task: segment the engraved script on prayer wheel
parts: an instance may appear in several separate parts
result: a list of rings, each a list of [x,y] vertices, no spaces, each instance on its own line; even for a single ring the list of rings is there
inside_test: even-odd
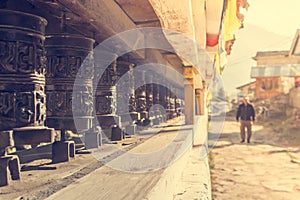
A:
[[[47,21],[43,18],[34,15],[16,11],[0,9],[0,130],[9,130],[17,127],[32,126],[43,126],[46,118],[46,99],[44,90],[45,88],[45,72],[46,60],[44,46],[44,34]]]
[[[75,132],[89,130],[92,126],[93,98],[92,83],[94,71],[93,56],[93,48],[94,40],[82,36],[62,34],[60,35],[51,35],[46,37],[45,45],[47,52],[47,85],[46,92],[48,101],[47,104],[47,125],[62,130],[71,130]],[[72,110],[72,103],[73,98],[77,99],[73,102],[80,103],[82,105],[74,106],[75,110]],[[79,118],[76,122],[76,127],[73,117],[73,113]],[[73,94],[73,88],[75,92]]]

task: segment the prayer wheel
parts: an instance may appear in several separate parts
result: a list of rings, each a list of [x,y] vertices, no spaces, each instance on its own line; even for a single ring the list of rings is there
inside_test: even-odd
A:
[[[93,77],[94,73],[93,50],[94,40],[89,38],[78,35],[62,34],[55,35],[50,35],[46,37],[45,46],[47,53],[47,71],[46,75],[47,83],[46,91],[47,97],[47,125],[62,130],[70,130],[74,132],[83,132],[92,128],[93,114]],[[76,125],[75,122],[75,118],[76,116]]]
[[[44,18],[34,15],[22,12],[10,10],[0,9],[0,130],[13,130],[14,145],[18,146],[28,144],[35,146],[42,142],[54,142],[54,129],[43,126],[46,119],[45,73],[46,65],[46,59],[44,45],[44,33],[47,22]]]
[[[45,87],[45,72],[46,60],[44,46],[44,33],[47,22],[44,18],[30,14],[16,11],[0,9],[0,130],[9,130],[17,127],[32,126],[43,126],[46,116],[46,102],[44,89]]]

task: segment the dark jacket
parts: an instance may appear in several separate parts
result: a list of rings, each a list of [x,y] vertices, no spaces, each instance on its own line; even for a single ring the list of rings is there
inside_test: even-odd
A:
[[[239,105],[238,110],[236,116],[236,120],[238,121],[239,119],[244,120],[250,121],[250,120],[254,121],[255,119],[255,112],[253,106],[250,104],[245,105],[244,103],[243,103]]]

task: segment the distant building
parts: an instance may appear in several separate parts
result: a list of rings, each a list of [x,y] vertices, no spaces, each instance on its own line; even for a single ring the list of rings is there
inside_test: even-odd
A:
[[[251,78],[255,78],[255,98],[259,99],[263,99],[270,98],[276,96],[280,94],[285,94],[289,92],[291,88],[299,86],[300,76],[300,44],[299,39],[300,33],[300,29],[298,29],[293,40],[291,47],[289,51],[271,51],[257,52],[256,56],[252,58],[257,62],[257,65],[252,67],[251,72]]]
[[[255,90],[256,86],[256,82],[254,81],[249,83],[248,83],[238,87],[236,89],[240,90],[238,94],[237,93],[238,99],[240,99],[245,96],[248,96],[250,100],[254,99]]]

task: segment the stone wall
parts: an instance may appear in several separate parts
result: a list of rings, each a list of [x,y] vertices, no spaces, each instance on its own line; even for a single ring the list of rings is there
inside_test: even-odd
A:
[[[300,88],[295,88],[291,90],[289,94],[289,105],[295,108],[296,108],[300,109]]]
[[[258,118],[262,117],[260,112],[264,109],[262,108],[266,109],[266,113],[265,119],[271,118],[276,117],[274,118],[285,116],[288,118],[293,119],[300,119],[300,88],[292,88],[288,94],[284,94],[278,95],[274,97],[262,100],[258,100],[254,102],[253,101],[257,114]]]

